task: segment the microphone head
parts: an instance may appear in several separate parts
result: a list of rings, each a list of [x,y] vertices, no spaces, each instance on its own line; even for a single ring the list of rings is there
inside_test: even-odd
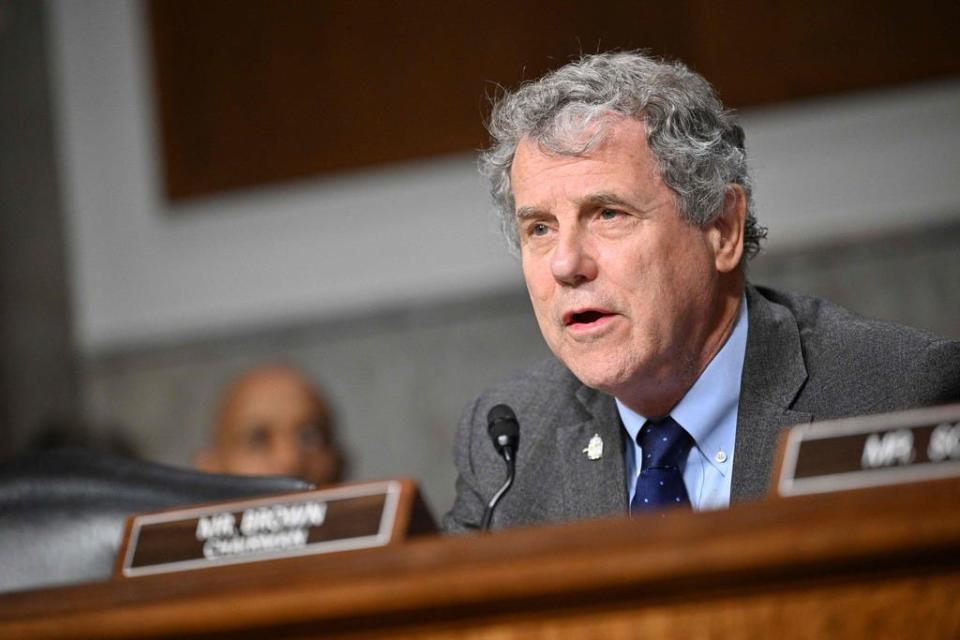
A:
[[[500,455],[504,455],[504,447],[510,446],[515,452],[519,439],[519,425],[514,411],[508,406],[504,404],[498,404],[489,411],[487,419],[488,425],[488,432],[495,448]]]

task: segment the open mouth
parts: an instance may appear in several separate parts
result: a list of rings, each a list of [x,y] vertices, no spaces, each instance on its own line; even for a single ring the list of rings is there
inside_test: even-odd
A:
[[[606,317],[613,314],[594,309],[590,309],[568,314],[565,318],[565,325],[569,327],[572,326],[587,326],[593,324]]]

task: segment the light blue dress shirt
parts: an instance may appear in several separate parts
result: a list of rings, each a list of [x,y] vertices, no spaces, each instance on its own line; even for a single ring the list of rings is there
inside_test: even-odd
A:
[[[683,477],[694,510],[720,509],[729,506],[739,397],[748,330],[747,302],[744,296],[741,300],[738,316],[731,335],[694,384],[669,414],[692,436],[695,442],[688,456]],[[617,399],[616,403],[622,421],[633,445],[625,448],[626,483],[630,501],[633,497],[642,451],[637,442],[637,435],[647,419],[628,408]]]

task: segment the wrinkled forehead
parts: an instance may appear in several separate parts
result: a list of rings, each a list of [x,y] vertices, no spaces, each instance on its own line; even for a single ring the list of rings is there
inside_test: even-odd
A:
[[[529,165],[532,158],[545,157],[577,159],[607,155],[616,147],[615,153],[620,153],[629,148],[632,152],[643,156],[642,162],[653,160],[654,169],[658,164],[647,143],[647,127],[645,121],[617,112],[605,110],[592,115],[580,113],[575,113],[567,118],[556,119],[556,125],[526,134],[520,138],[515,148],[509,171],[509,205],[513,210],[516,206],[516,191],[517,167],[521,164]],[[618,143],[625,140],[630,140],[627,146]]]

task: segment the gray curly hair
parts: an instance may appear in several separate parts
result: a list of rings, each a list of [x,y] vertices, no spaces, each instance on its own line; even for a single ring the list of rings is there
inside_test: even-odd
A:
[[[505,94],[495,103],[487,126],[493,142],[481,155],[481,172],[489,178],[502,229],[514,251],[519,245],[510,174],[517,146],[527,135],[550,153],[573,155],[585,154],[603,138],[605,115],[622,114],[645,124],[648,146],[658,163],[662,179],[677,195],[680,212],[691,225],[704,226],[720,215],[728,185],[741,184],[748,200],[744,239],[744,257],[751,258],[758,252],[767,230],[756,221],[753,211],[752,185],[747,166],[743,131],[730,111],[725,110],[710,83],[681,63],[657,59],[638,51],[591,54]],[[589,129],[592,133],[584,143],[584,132]]]

